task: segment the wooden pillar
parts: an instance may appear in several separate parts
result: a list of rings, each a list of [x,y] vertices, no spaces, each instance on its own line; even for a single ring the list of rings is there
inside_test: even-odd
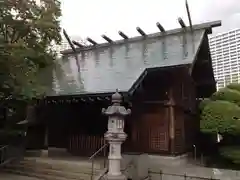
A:
[[[47,150],[48,148],[48,128],[46,125],[45,129],[44,140],[44,149]]]
[[[174,108],[175,104],[173,95],[173,91],[171,87],[170,91],[169,96],[168,108],[169,106],[169,129],[170,145],[170,152],[171,154],[175,154],[175,115]]]

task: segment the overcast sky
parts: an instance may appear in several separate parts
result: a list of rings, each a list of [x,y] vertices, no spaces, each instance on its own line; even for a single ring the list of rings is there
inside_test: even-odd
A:
[[[120,38],[117,32],[121,30],[130,37],[138,35],[135,27],[139,26],[147,33],[152,33],[157,31],[156,22],[160,22],[164,27],[166,29],[171,29],[180,27],[177,21],[177,17],[182,17],[186,24],[188,24],[187,15],[185,5],[185,0],[62,0],[62,10],[63,14],[62,21],[62,27],[65,28],[70,36],[78,36],[85,38],[88,36],[97,41],[103,41],[100,35],[105,34],[115,40]],[[230,30],[236,28],[240,28],[240,0],[187,0],[190,8],[193,24],[195,24],[209,21],[222,20],[222,28],[214,28],[214,34]]]

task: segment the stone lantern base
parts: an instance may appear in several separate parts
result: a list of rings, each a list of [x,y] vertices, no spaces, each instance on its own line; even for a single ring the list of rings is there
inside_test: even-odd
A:
[[[127,177],[126,176],[122,174],[118,176],[112,176],[108,174],[107,173],[104,177],[105,180],[127,180]]]

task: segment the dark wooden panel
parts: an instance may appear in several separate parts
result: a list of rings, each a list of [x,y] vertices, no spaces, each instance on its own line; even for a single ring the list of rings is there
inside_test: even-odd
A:
[[[80,134],[74,134],[76,135],[71,135],[71,137],[69,139],[68,150],[71,154],[76,155],[85,156],[89,156],[89,157],[97,151],[105,144],[104,137],[102,136],[95,136]],[[99,155],[103,155],[104,151],[103,151],[99,153]]]
[[[36,125],[34,126],[30,126],[28,129],[26,139],[26,148],[29,149],[43,149],[44,147],[44,135],[45,129],[44,125]]]
[[[169,148],[168,131],[168,126],[167,119],[166,108],[162,106],[159,106],[159,104],[153,104],[149,105],[149,104],[143,106],[141,114],[138,118],[133,125],[132,129],[133,129],[131,137],[127,139],[127,140],[124,144],[124,150],[130,152],[136,152],[157,153],[168,152]]]

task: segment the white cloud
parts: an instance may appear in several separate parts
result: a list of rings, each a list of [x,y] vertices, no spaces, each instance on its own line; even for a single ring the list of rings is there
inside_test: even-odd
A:
[[[166,29],[170,29],[179,27],[177,20],[178,17],[182,17],[187,24],[187,15],[185,7],[185,0],[109,0],[62,0],[62,7],[63,13],[62,22],[62,26],[67,30],[68,34],[80,36],[84,38],[89,36],[97,41],[102,41],[101,34],[105,33],[110,37],[115,40],[120,38],[117,32],[121,30],[131,37],[137,35],[136,28],[138,25],[147,33],[157,32],[156,23],[158,20]],[[219,32],[232,29],[233,28],[240,27],[240,0],[221,0],[221,4],[219,0],[188,0],[191,12],[192,18],[194,24],[208,21],[219,20],[223,20],[223,25],[221,28],[217,28],[214,32]]]

